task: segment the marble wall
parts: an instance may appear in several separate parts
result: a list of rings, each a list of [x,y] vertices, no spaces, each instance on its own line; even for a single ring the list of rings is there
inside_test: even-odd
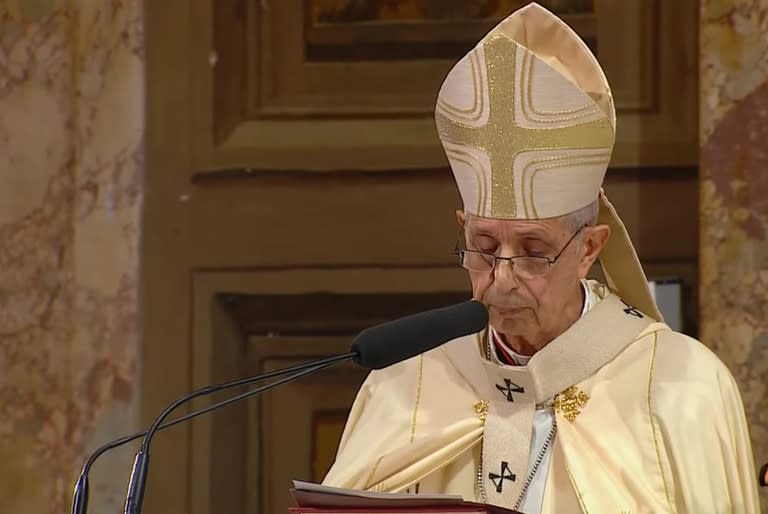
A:
[[[751,429],[757,463],[768,462],[768,36],[768,2],[751,0],[701,0],[700,97],[701,171],[700,194],[701,337],[729,366],[740,384]],[[763,489],[763,510],[768,513],[768,490]]]
[[[137,282],[140,209],[142,196],[144,75],[141,6],[139,0],[0,0],[0,513],[64,513],[69,505],[73,482],[86,453],[112,437],[136,429]],[[129,470],[131,448],[94,467],[91,512],[118,511]]]

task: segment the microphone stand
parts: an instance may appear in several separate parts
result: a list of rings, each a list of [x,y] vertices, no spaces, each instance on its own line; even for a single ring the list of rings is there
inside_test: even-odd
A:
[[[140,514],[146,482],[149,457],[150,444],[154,434],[167,416],[180,405],[194,398],[219,390],[215,386],[199,389],[177,400],[168,406],[156,419],[144,437],[141,447],[136,455],[132,471],[125,503],[124,514]],[[321,370],[343,360],[350,359],[357,356],[356,351],[343,355],[329,358],[317,363],[312,367],[308,367],[303,370],[241,395],[244,398],[252,394],[256,394]]]
[[[346,354],[335,356],[253,376],[199,389],[182,398],[175,403],[179,405],[190,399],[204,395],[239,386],[247,385],[267,379],[291,374],[288,378],[243,393],[188,414],[166,423],[158,424],[155,431],[164,429],[198,416],[247,398],[286,382],[321,370],[339,362],[358,356],[357,352],[351,352]],[[89,492],[89,482],[88,477],[90,469],[98,458],[107,451],[142,437],[149,434],[150,430],[144,432],[140,432],[125,436],[105,444],[94,451],[84,464],[74,489],[71,514],[86,514],[88,506]],[[174,409],[166,409],[165,417]]]

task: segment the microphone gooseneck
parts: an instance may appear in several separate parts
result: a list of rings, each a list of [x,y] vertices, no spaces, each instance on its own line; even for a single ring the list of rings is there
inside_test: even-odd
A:
[[[71,514],[86,514],[89,500],[89,471],[101,455],[112,449],[123,445],[147,435],[148,431],[136,433],[116,439],[105,444],[93,451],[86,461],[82,468],[81,473],[74,487]],[[353,354],[350,353],[301,364],[294,366],[224,383],[214,386],[209,386],[197,391],[207,390],[212,393],[235,387],[249,385],[263,380],[301,371],[328,363],[334,363],[350,359]],[[257,389],[222,401],[180,417],[176,419],[158,426],[157,430],[161,430],[175,425],[238,401],[258,393]]]
[[[171,412],[184,403],[200,396],[221,390],[221,386],[211,386],[194,391],[170,404],[156,419],[144,437],[141,447],[137,453],[130,481],[124,509],[125,514],[140,514],[146,482],[149,459],[149,449],[152,438],[162,422]],[[286,383],[317,372],[345,360],[349,360],[355,356],[354,352],[328,358],[315,362],[313,366],[309,363],[296,366],[301,370],[285,377],[232,398],[233,402],[265,391]],[[234,383],[238,381],[225,384],[229,387],[234,387]],[[242,380],[246,381],[255,381],[256,377]],[[263,377],[259,376],[260,381]]]

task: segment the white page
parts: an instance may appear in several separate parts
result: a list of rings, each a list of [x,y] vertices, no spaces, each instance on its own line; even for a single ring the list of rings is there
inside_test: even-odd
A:
[[[334,495],[374,499],[407,499],[430,500],[439,500],[444,502],[449,500],[453,502],[462,502],[463,498],[458,495],[424,494],[394,493],[386,493],[365,491],[349,489],[327,486],[319,484],[294,480],[293,485],[297,491],[303,491]]]

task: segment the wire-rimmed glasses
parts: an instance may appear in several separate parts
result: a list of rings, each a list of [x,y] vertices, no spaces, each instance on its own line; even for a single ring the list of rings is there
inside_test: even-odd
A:
[[[460,266],[470,271],[485,272],[491,273],[495,269],[496,263],[500,260],[508,262],[515,272],[522,276],[535,277],[546,274],[562,255],[569,245],[586,226],[585,224],[575,232],[569,239],[555,257],[551,258],[540,256],[530,256],[526,255],[506,257],[498,256],[494,254],[472,249],[461,248],[457,245],[454,253],[457,257]]]

